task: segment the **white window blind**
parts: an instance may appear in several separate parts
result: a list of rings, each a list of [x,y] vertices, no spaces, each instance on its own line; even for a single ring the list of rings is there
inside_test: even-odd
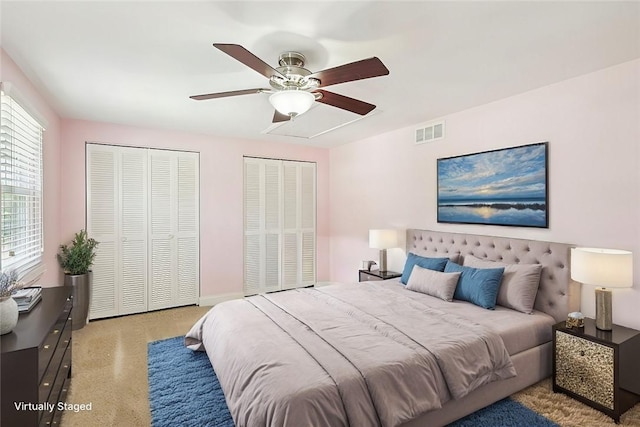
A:
[[[0,177],[1,211],[0,223],[1,235],[1,255],[0,268],[4,271],[11,269],[17,271],[22,280],[28,281],[42,271],[43,232],[42,209],[42,173],[43,169],[42,152],[42,137],[44,129],[39,122],[11,97],[0,91],[1,118],[0,123]]]

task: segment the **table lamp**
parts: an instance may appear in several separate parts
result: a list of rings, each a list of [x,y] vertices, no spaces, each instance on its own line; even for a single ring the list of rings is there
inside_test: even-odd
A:
[[[387,249],[398,247],[398,240],[397,231],[392,229],[375,229],[369,231],[369,248],[380,249],[379,272],[387,272]]]
[[[633,286],[633,267],[632,252],[622,250],[578,247],[572,249],[571,258],[571,278],[584,284],[600,286],[595,289],[596,303],[596,328],[607,331],[612,329],[612,294],[610,288],[629,288]]]

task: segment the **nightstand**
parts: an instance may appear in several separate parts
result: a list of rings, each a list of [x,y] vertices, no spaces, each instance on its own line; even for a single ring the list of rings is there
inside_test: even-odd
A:
[[[640,371],[637,364],[640,359],[640,331],[616,325],[609,331],[597,330],[594,319],[585,319],[585,328],[566,328],[564,321],[553,326],[553,391],[564,393],[610,416],[618,423],[622,414],[640,400]]]
[[[396,278],[402,276],[402,273],[399,273],[391,271],[385,271],[381,272],[378,270],[370,270],[372,271],[364,270],[359,270],[359,282],[368,281],[378,281]]]

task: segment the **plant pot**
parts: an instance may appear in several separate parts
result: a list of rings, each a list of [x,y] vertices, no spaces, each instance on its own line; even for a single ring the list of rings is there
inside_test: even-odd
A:
[[[14,329],[17,324],[19,315],[18,306],[14,299],[10,297],[6,297],[5,299],[0,300],[0,335],[3,335],[9,333]]]
[[[89,273],[78,275],[65,274],[64,282],[65,286],[69,286],[73,287],[72,293],[73,297],[72,324],[72,330],[77,330],[83,328],[88,322],[89,306],[91,298],[91,271]]]

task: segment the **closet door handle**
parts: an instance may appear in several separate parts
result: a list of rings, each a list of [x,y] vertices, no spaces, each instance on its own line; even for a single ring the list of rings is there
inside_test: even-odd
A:
[[[123,242],[127,241],[127,237],[122,237],[121,240]]]
[[[169,239],[173,239],[174,237],[173,233],[172,235],[171,233],[168,237]]]

